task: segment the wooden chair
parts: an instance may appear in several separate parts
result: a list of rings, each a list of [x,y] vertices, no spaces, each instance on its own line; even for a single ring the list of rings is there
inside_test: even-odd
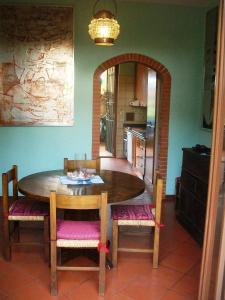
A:
[[[17,176],[17,166],[13,165],[12,169],[7,172],[2,174],[2,198],[3,230],[3,257],[7,260],[11,260],[11,249],[12,245],[25,245],[31,246],[35,245],[44,247],[45,260],[49,260],[49,206],[47,203],[43,203],[24,197],[18,197]],[[19,225],[21,221],[23,222],[32,221],[39,222],[43,222],[44,226],[44,232],[43,243],[33,242],[24,242],[20,241],[20,234]],[[13,197],[9,196],[9,185],[12,181],[12,187]]]
[[[51,295],[57,295],[57,270],[92,271],[99,271],[99,294],[104,296],[105,284],[105,264],[107,248],[106,247],[106,231],[107,209],[107,193],[103,193],[100,195],[85,195],[81,196],[59,195],[58,196],[53,190],[50,195],[50,228],[51,250]],[[83,249],[92,248],[96,248],[100,251],[99,267],[78,267],[57,265],[57,248],[85,248]],[[62,209],[81,209],[86,210],[95,209],[99,209],[101,214],[101,221],[82,221],[60,220],[56,220],[56,212],[57,208]]]
[[[113,224],[113,231],[112,254],[112,262],[114,267],[118,266],[117,265],[117,257],[119,251],[124,252],[132,252],[153,253],[153,269],[158,267],[159,241],[160,230],[161,224],[160,225],[161,213],[161,208],[163,189],[163,181],[158,174],[156,181],[154,185],[153,194],[153,200],[155,203],[155,208],[152,208],[150,204],[136,205],[111,205],[111,213]],[[146,249],[134,248],[120,248],[118,244],[119,226],[141,226],[139,227],[147,226],[154,227],[154,244],[153,248]]]
[[[85,160],[69,160],[68,158],[64,158],[64,173],[71,172],[77,169],[82,168],[90,169],[94,169],[98,172],[100,169],[100,157],[99,159]]]

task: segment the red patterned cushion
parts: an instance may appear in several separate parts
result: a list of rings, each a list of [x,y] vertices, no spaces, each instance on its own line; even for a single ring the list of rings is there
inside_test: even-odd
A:
[[[10,216],[45,216],[49,215],[49,205],[46,203],[41,202],[37,201],[33,201],[28,199],[27,200],[23,199],[19,200],[16,200],[12,205],[10,208],[9,213]]]
[[[154,215],[152,214],[150,205],[146,204],[142,204],[144,205],[115,205],[111,206],[111,216],[113,220],[154,220]]]
[[[81,240],[99,240],[100,238],[100,222],[98,221],[77,221],[61,220],[57,220],[57,239]]]

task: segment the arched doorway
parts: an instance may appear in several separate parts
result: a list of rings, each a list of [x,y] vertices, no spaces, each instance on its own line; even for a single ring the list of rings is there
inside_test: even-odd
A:
[[[161,91],[160,89],[161,99],[159,109],[159,133],[158,139],[159,143],[158,158],[158,167],[159,171],[162,175],[164,182],[166,182],[167,170],[168,146],[169,113],[170,103],[171,77],[169,71],[162,64],[155,60],[147,56],[139,54],[133,53],[129,53],[127,54],[123,54],[112,58],[102,63],[96,70],[94,74],[93,81],[93,109],[92,132],[92,157],[96,159],[99,155],[100,135],[99,125],[100,115],[100,100],[101,96],[100,83],[100,75],[106,70],[116,65],[126,62],[136,62],[144,65],[156,71],[159,78],[161,82]]]

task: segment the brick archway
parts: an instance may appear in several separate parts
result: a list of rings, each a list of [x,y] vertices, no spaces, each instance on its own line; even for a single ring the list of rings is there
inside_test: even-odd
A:
[[[96,159],[99,155],[100,137],[99,123],[100,119],[100,81],[99,79],[102,72],[111,67],[125,62],[135,62],[143,64],[157,72],[157,74],[161,80],[161,98],[160,102],[159,123],[159,151],[158,162],[159,170],[162,175],[164,182],[166,182],[167,170],[168,144],[169,115],[170,101],[171,79],[170,73],[162,64],[155,60],[149,57],[139,54],[133,53],[129,53],[114,57],[102,63],[96,70],[94,74],[93,81],[93,109],[92,132],[92,157]]]

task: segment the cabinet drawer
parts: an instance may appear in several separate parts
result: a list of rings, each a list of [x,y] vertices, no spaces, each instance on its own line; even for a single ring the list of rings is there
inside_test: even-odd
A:
[[[136,140],[136,151],[139,153],[144,155],[145,151],[145,141],[142,140],[138,138]]]
[[[143,175],[144,173],[145,163],[145,159],[142,157],[136,157],[136,166]]]
[[[209,166],[210,156],[206,155],[205,156],[191,150],[187,150],[183,149],[183,161],[182,168],[194,175],[206,183],[208,182],[209,170]]]
[[[208,185],[203,182],[199,181],[198,180],[196,187],[196,196],[200,201],[206,205],[207,201],[208,187]]]
[[[205,183],[201,181],[196,177],[183,170],[182,169],[181,184],[185,189],[189,190],[189,192],[193,193],[196,198],[203,203],[206,203],[207,199],[207,195],[208,185]]]
[[[198,201],[193,201],[192,204],[191,220],[192,220],[194,227],[195,225],[196,230],[202,233],[204,232],[205,216],[205,205],[204,205]]]
[[[179,204],[179,208],[178,208],[185,216],[190,222],[191,220],[191,215],[192,203],[193,201],[191,195],[190,197],[184,188],[183,190],[182,186],[180,190]]]
[[[193,176],[187,172],[183,170],[182,169],[181,180],[181,185],[183,186],[191,192],[194,193],[196,193],[197,182],[197,178]]]

